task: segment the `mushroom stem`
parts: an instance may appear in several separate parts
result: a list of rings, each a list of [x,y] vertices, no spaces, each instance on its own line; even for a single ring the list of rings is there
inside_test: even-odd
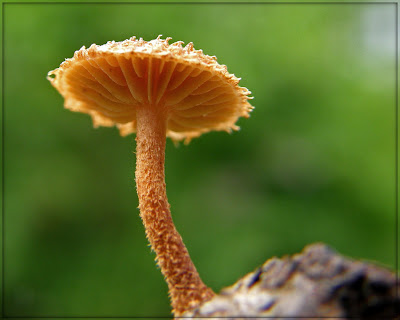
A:
[[[166,136],[166,123],[167,115],[159,108],[149,105],[137,108],[136,115],[137,122],[136,151],[136,181],[140,213],[146,232],[146,236],[156,254],[157,262],[168,285],[171,302],[175,316],[178,316],[184,312],[195,308],[200,304],[214,297],[214,292],[203,283],[173,222],[170,211],[170,206],[167,199],[164,168]]]

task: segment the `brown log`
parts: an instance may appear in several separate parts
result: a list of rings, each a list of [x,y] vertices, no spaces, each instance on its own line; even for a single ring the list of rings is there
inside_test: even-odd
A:
[[[187,312],[182,316],[199,318],[220,317],[226,319],[266,318],[281,319],[380,319],[400,319],[399,280],[395,272],[371,263],[353,260],[342,256],[323,244],[318,243],[307,246],[300,254],[267,260],[262,266],[238,281],[232,286],[224,289],[212,299],[191,312]]]

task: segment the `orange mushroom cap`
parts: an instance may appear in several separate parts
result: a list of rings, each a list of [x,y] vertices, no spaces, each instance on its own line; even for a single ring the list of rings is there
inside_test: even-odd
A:
[[[94,44],[87,49],[83,47],[74,53],[74,57],[63,62],[60,67],[48,73],[48,79],[65,99],[65,108],[91,115],[95,127],[116,125],[123,136],[136,132],[136,109],[148,105],[154,105],[166,114],[167,136],[177,141],[183,139],[187,142],[203,133],[215,130],[229,131],[239,129],[235,124],[239,117],[247,117],[253,108],[248,102],[250,91],[238,85],[240,79],[228,72],[226,66],[218,64],[216,57],[203,54],[202,50],[194,50],[192,42],[182,47],[183,42],[179,41],[169,45],[170,37],[164,40],[159,37],[149,42],[134,37],[121,42],[111,41],[99,46]]]

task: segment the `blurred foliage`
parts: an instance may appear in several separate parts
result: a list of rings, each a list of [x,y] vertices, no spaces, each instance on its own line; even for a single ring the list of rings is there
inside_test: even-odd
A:
[[[102,44],[109,40],[123,40],[134,35],[150,40],[161,34],[176,41],[194,42],[195,48],[215,56],[253,92],[255,109],[250,119],[240,119],[241,131],[230,134],[215,132],[194,140],[189,146],[175,146],[168,140],[166,154],[166,179],[174,220],[204,281],[216,291],[227,286],[271,257],[298,252],[307,243],[322,241],[349,256],[376,261],[395,268],[395,100],[394,5],[284,5],[48,4],[7,4],[4,10],[4,95],[4,157],[5,281],[4,312],[9,316],[168,316],[170,312],[166,286],[150,252],[138,213],[134,179],[134,135],[122,139],[115,128],[93,129],[89,116],[63,110],[63,100],[46,79],[46,74],[83,45]]]

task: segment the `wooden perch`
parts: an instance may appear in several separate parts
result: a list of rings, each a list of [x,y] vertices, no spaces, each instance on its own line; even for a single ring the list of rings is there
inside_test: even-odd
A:
[[[325,318],[336,319],[400,319],[400,300],[398,292],[400,282],[395,273],[367,262],[355,261],[342,256],[323,244],[318,243],[307,246],[300,254],[270,259],[259,268],[241,279],[232,286],[224,289],[216,296],[193,311],[184,313],[184,317],[206,318],[213,317],[223,317],[224,319],[253,318],[294,319],[298,318],[307,319],[321,319]]]

